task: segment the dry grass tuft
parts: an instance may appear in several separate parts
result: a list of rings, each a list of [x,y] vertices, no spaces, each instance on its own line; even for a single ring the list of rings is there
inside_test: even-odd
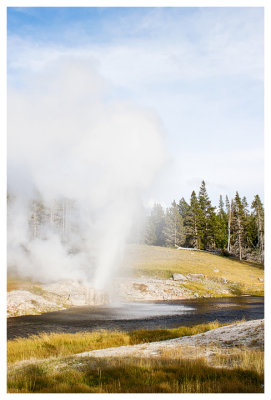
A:
[[[219,349],[209,346],[200,348],[193,346],[184,346],[178,349],[164,350],[160,356],[155,358],[115,357],[110,358],[72,357],[76,353],[102,348],[155,341],[196,334],[225,325],[216,322],[188,327],[181,327],[172,329],[148,330],[141,330],[130,332],[120,332],[100,331],[88,333],[64,334],[42,334],[25,339],[16,339],[8,342],[8,360],[10,364],[8,370],[8,392],[13,393],[262,393],[264,378],[264,356],[262,351],[247,349]],[[19,363],[15,361],[24,361]]]
[[[141,330],[135,330],[130,332],[110,331],[103,330],[90,332],[79,332],[74,334],[64,333],[50,333],[52,334],[43,333],[25,338],[18,338],[13,340],[9,340],[7,344],[7,355],[8,365],[17,361],[45,359],[51,357],[61,357],[87,351],[117,346],[138,344],[177,338],[178,337],[194,335],[200,333],[226,325],[230,323],[223,324],[215,321],[208,323],[202,324],[189,327],[185,326],[169,329]]]
[[[17,393],[37,392],[41,393],[149,393],[263,393],[263,374],[253,369],[247,370],[247,364],[242,365],[241,358],[237,368],[228,369],[211,366],[203,359],[198,358],[194,360],[172,359],[163,357],[158,359],[138,359],[134,358],[122,359],[105,359],[95,360],[87,358],[78,364],[78,360],[74,361],[68,360],[61,360],[62,364],[60,369],[56,363],[31,364],[26,367],[13,369],[10,373],[8,379],[8,392]]]
[[[244,348],[245,349],[232,349],[229,354],[225,354],[221,351],[217,351],[217,352],[212,360],[214,364],[225,368],[239,368],[243,370],[247,370],[254,371],[260,375],[264,375],[264,351]]]

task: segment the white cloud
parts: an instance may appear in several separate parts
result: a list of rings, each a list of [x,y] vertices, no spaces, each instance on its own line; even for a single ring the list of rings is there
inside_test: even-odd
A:
[[[179,159],[186,159],[186,154],[199,154],[198,159],[204,159],[207,167],[203,170],[198,167],[203,179],[211,178],[213,173],[214,157],[218,154],[226,167],[216,163],[216,176],[212,180],[217,182],[228,179],[228,187],[235,181],[241,186],[245,179],[245,171],[250,171],[250,179],[244,190],[258,191],[263,173],[262,162],[253,163],[254,171],[248,158],[244,160],[244,169],[239,169],[236,175],[236,167],[232,168],[227,164],[228,154],[223,153],[224,147],[227,151],[238,149],[232,158],[234,164],[239,151],[243,148],[248,152],[255,147],[259,147],[263,156],[263,10],[259,8],[200,8],[197,12],[185,13],[178,9],[165,13],[162,8],[147,10],[140,18],[131,11],[131,15],[113,21],[101,28],[111,36],[99,44],[95,42],[95,37],[87,44],[88,33],[83,26],[70,25],[70,36],[74,28],[77,36],[79,28],[81,40],[77,45],[69,45],[64,39],[61,45],[56,45],[26,40],[14,37],[9,38],[9,59],[10,83],[14,85],[22,84],[22,76],[35,74],[63,55],[88,59],[91,58],[96,67],[111,85],[111,97],[134,101],[138,104],[152,108],[159,114],[167,131],[167,142],[175,162],[174,169],[168,170],[171,176],[164,179],[162,201],[165,201],[165,193],[173,193],[174,197],[181,191],[184,180],[180,182]],[[181,173],[188,178],[195,176],[189,163],[182,163]]]

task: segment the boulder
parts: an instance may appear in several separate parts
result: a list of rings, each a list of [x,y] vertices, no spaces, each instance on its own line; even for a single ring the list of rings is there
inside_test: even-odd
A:
[[[176,281],[186,281],[188,280],[187,277],[182,274],[178,273],[174,273],[172,276],[173,280]]]

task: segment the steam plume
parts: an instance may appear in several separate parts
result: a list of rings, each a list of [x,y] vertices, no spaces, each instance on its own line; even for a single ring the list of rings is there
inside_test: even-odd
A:
[[[34,76],[26,77],[20,87],[9,88],[8,95],[8,192],[10,200],[8,210],[8,265],[21,274],[45,281],[71,278],[91,282],[98,288],[105,288],[119,265],[125,243],[138,210],[143,193],[149,186],[164,162],[163,131],[159,120],[153,112],[138,107],[133,104],[112,98],[112,88],[98,73],[95,63],[91,60],[77,60],[70,58],[64,58],[45,67]],[[42,213],[44,220],[36,222]],[[65,219],[60,217],[60,213],[65,213]],[[60,221],[66,226],[59,227]]]

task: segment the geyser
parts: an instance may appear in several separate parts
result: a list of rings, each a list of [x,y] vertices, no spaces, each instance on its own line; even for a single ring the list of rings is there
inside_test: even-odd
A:
[[[144,191],[149,187],[165,160],[162,125],[154,113],[126,101],[118,101],[114,96],[115,91],[99,74],[93,60],[81,60],[65,57],[48,65],[30,76],[25,75],[19,87],[8,87],[8,266],[22,275],[45,281],[54,281],[62,279],[76,279],[90,283],[99,289],[105,288],[119,266],[126,241],[139,209]]]

